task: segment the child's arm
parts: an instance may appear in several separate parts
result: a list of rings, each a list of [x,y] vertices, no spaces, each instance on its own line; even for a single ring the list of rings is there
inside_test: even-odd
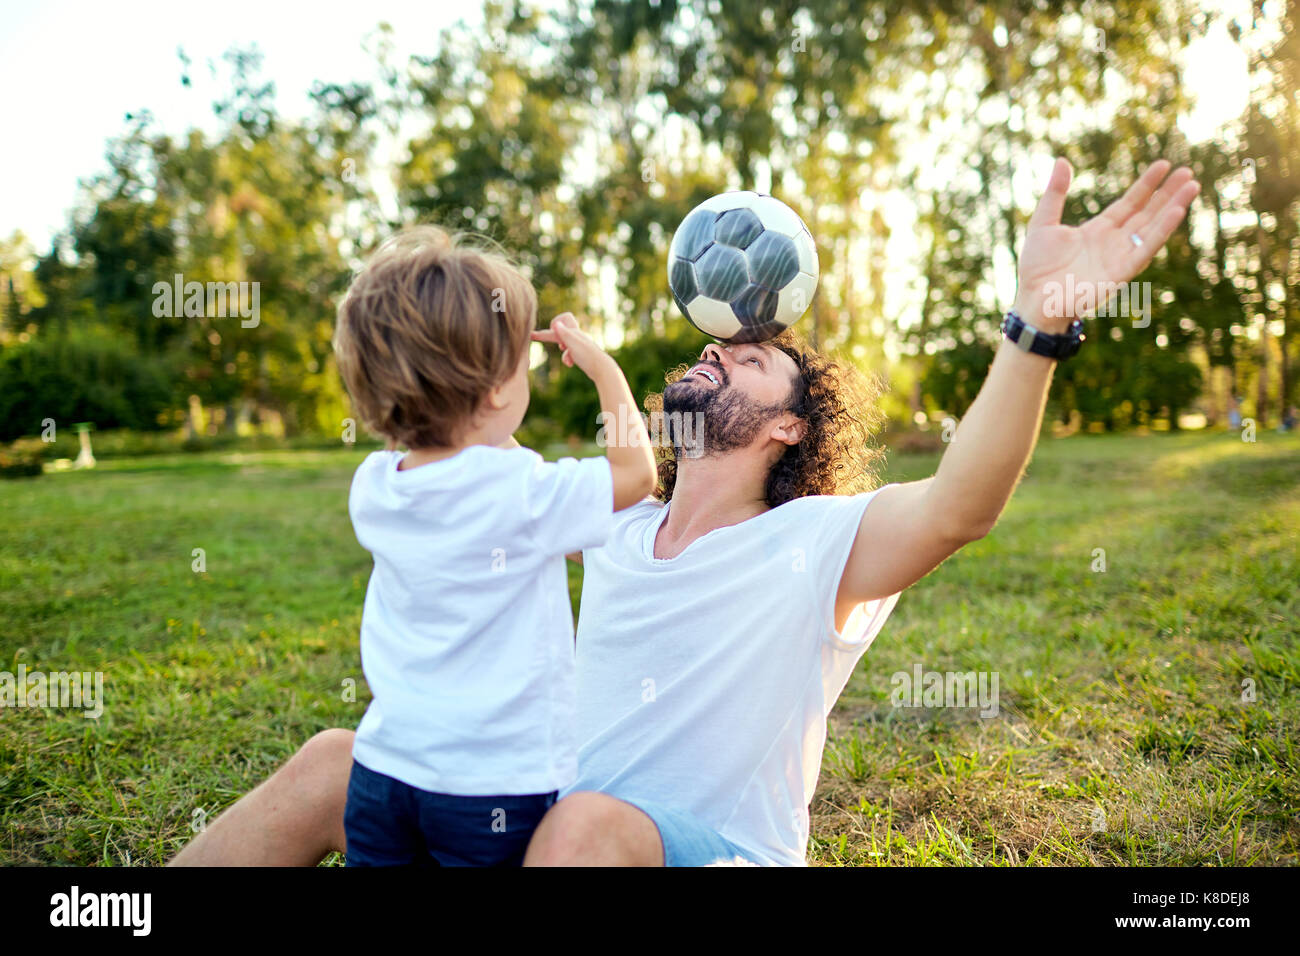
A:
[[[606,451],[613,475],[614,500],[613,509],[618,511],[637,503],[653,492],[657,481],[657,472],[648,434],[625,377],[614,359],[602,351],[598,353],[602,360],[589,374],[596,386],[606,423],[628,422],[627,436],[614,435],[614,440],[608,443]],[[572,331],[563,333],[566,343],[571,342],[574,336]],[[624,418],[618,414],[620,404],[628,410]],[[615,430],[607,424],[606,435]]]
[[[627,382],[616,361],[579,328],[572,314],[565,313],[553,319],[549,331],[533,331],[532,340],[556,343],[562,347],[564,364],[578,367],[591,379],[597,390],[600,404],[608,422],[620,422],[619,405],[627,409],[622,419],[628,423],[628,435],[615,435],[606,450],[613,477],[613,510],[618,511],[637,503],[653,492],[657,481],[657,472],[648,434]],[[606,428],[607,436],[614,430]]]

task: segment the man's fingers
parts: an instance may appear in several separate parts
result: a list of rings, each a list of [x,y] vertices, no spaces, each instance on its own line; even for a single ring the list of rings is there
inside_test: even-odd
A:
[[[1180,167],[1171,174],[1156,193],[1148,201],[1144,206],[1136,211],[1119,226],[1129,233],[1139,231],[1160,214],[1164,209],[1180,192],[1186,184],[1192,180],[1193,173],[1189,167]]]
[[[1129,188],[1122,197],[1103,210],[1099,217],[1119,227],[1136,212],[1143,208],[1167,173],[1171,165],[1167,160],[1159,159],[1146,169]]]
[[[1158,215],[1154,216],[1144,227],[1134,230],[1125,229],[1126,242],[1135,231],[1142,241],[1142,246],[1135,246],[1130,254],[1130,262],[1133,275],[1141,271],[1167,241],[1183,219],[1191,202],[1199,192],[1200,184],[1194,181],[1183,185]]]
[[[1045,191],[1029,221],[1029,229],[1042,226],[1059,224],[1063,213],[1065,201],[1071,179],[1071,168],[1069,162],[1063,158],[1058,158],[1055,162]]]

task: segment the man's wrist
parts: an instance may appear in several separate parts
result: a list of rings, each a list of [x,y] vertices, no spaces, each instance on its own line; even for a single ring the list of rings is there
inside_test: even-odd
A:
[[[1087,337],[1083,333],[1083,322],[1073,318],[1064,333],[1052,333],[1030,324],[1014,309],[1005,316],[1000,328],[1005,338],[1021,351],[1042,356],[1055,361],[1063,361],[1075,355]]]
[[[1044,333],[1054,335],[1064,334],[1069,328],[1073,317],[1062,315],[1049,315],[1050,310],[1045,309],[1045,300],[1038,296],[1021,295],[1017,297],[1012,309],[1026,324]]]

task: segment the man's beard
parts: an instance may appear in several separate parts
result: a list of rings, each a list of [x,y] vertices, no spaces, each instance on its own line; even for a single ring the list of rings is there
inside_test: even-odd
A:
[[[699,381],[680,380],[667,386],[663,393],[663,411],[668,433],[678,458],[691,458],[717,454],[749,446],[773,417],[786,410],[783,405],[757,403],[725,382],[711,389]],[[715,368],[714,372],[721,380],[723,373]]]

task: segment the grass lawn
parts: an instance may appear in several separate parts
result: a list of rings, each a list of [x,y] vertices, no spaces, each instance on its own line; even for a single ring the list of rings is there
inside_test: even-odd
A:
[[[833,711],[814,817],[810,861],[824,865],[923,864],[1296,864],[1300,858],[1300,649],[1300,436],[1264,432],[1250,445],[1224,433],[1046,439],[997,528],[907,592]],[[98,721],[71,710],[0,709],[0,863],[159,864],[170,858],[204,822],[268,775],[318,729],[356,726],[367,700],[356,639],[370,560],[355,542],[346,514],[347,485],[362,451],[184,455],[103,461],[97,470],[0,483],[0,671],[104,671],[106,708]],[[975,709],[891,707],[892,673],[925,670],[997,673],[1000,713],[985,720]],[[893,456],[888,478],[906,481],[933,473],[938,456]],[[575,596],[582,571],[570,567]],[[201,548],[205,572],[192,570]]]

